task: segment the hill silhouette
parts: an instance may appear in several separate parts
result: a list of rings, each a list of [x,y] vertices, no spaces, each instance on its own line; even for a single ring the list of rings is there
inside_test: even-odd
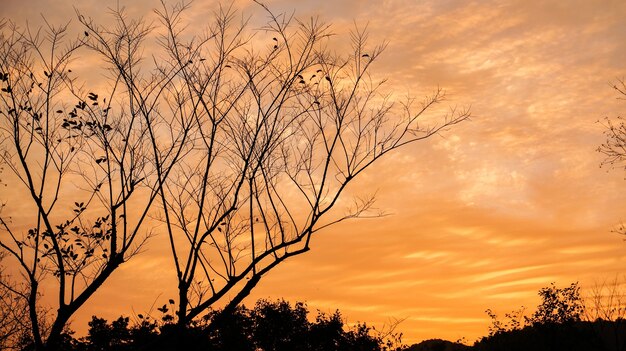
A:
[[[464,351],[471,350],[472,347],[459,343],[440,339],[429,339],[413,345],[403,350],[406,351]]]

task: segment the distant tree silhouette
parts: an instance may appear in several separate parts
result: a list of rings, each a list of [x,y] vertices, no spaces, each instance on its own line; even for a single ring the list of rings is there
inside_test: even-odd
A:
[[[500,333],[523,329],[524,327],[529,326],[564,325],[570,323],[581,321],[584,316],[585,310],[584,301],[580,294],[580,288],[577,281],[564,288],[559,288],[552,282],[550,286],[542,288],[538,291],[541,301],[531,316],[525,315],[526,308],[523,306],[518,310],[505,314],[505,321],[499,319],[497,315],[490,308],[485,311],[491,319],[491,323],[488,336],[492,336]]]
[[[308,311],[303,303],[296,303],[293,307],[288,303],[284,301],[272,302],[265,300],[260,300],[250,314],[256,342],[259,347],[264,350],[302,350],[306,349],[307,340],[310,328],[311,330],[311,336],[315,334],[314,328],[309,323],[307,317]],[[341,328],[344,324],[341,320]]]
[[[175,315],[179,335],[217,303],[225,305],[224,315],[231,314],[265,274],[290,257],[309,251],[313,234],[345,219],[381,215],[372,211],[373,195],[354,200],[351,206],[344,200],[347,186],[375,162],[403,146],[428,138],[470,117],[468,111],[452,111],[438,119],[423,120],[425,112],[445,97],[440,89],[419,103],[412,99],[393,104],[390,94],[382,90],[384,80],[376,79],[369,74],[386,45],[368,45],[366,30],[356,29],[351,35],[351,46],[343,56],[331,50],[329,26],[316,19],[302,22],[289,16],[273,14],[265,5],[258,3],[269,19],[265,28],[253,29],[230,7],[219,7],[206,30],[189,33],[183,19],[189,4],[184,2],[156,10],[162,30],[127,17],[121,9],[113,9],[114,24],[100,25],[79,13],[83,34],[76,40],[66,40],[67,26],[46,25],[42,30],[21,29],[11,22],[2,22],[0,53],[0,160],[10,174],[12,201],[3,204],[0,214],[0,246],[18,266],[26,288],[23,293],[13,292],[27,300],[33,345],[36,350],[60,348],[68,319],[100,288],[117,268],[138,253],[153,233],[145,224],[150,220],[160,220],[170,247],[179,290]],[[76,52],[86,49],[99,57],[108,75],[99,84],[101,91],[87,90],[70,69]],[[38,313],[42,283],[57,295],[48,332]],[[146,60],[144,41],[156,37],[158,44],[153,60]],[[92,321],[104,329],[102,321]]]
[[[475,350],[589,350],[601,344],[589,325],[581,322],[584,312],[584,302],[580,295],[580,288],[576,282],[567,287],[559,288],[553,283],[537,291],[542,300],[531,316],[524,316],[525,307],[506,315],[508,322],[501,322],[493,311],[486,310],[492,321],[488,336],[484,337],[473,346]]]
[[[564,324],[581,321],[584,311],[584,302],[580,295],[580,288],[577,282],[572,284],[568,287],[562,288],[557,288],[553,282],[549,287],[541,288],[538,293],[541,298],[541,303],[537,306],[537,310],[533,314],[528,321],[534,325],[557,324]]]
[[[89,351],[105,351],[115,349],[122,349],[123,347],[131,342],[131,332],[129,329],[129,317],[121,317],[109,324],[105,319],[94,317],[89,323],[89,333],[86,339],[89,345]]]

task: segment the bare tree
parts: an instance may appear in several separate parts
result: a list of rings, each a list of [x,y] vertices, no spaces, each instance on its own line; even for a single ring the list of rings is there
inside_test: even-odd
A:
[[[169,92],[165,87],[171,85],[177,72],[159,70],[145,75],[135,58],[141,42],[151,28],[144,26],[133,26],[132,31],[109,38],[109,32],[103,29],[93,33],[98,39],[90,40],[89,26],[82,39],[66,40],[67,26],[50,26],[33,31],[29,26],[23,29],[10,22],[4,22],[0,45],[0,136],[0,159],[10,174],[6,181],[11,182],[10,199],[3,198],[0,213],[0,246],[18,266],[26,288],[21,294],[27,299],[34,349],[53,349],[58,347],[63,330],[69,319],[104,283],[116,268],[140,251],[151,231],[144,229],[149,210],[160,191],[160,185],[179,156],[185,152],[186,129],[189,124],[185,116],[179,117],[178,111],[169,109],[162,100]],[[74,76],[71,69],[73,54],[84,46],[115,56],[116,60],[106,80],[110,84],[103,93],[86,90]],[[44,322],[38,312],[40,305],[40,288],[43,284],[58,295],[49,332],[43,330]],[[126,21],[118,10],[118,22]],[[157,146],[155,133],[160,133]]]
[[[171,56],[163,69],[180,72],[182,86],[175,104],[195,121],[188,140],[191,148],[175,165],[171,175],[160,189],[161,219],[167,229],[179,289],[177,317],[181,327],[219,302],[224,302],[225,311],[232,310],[247,296],[265,274],[288,258],[309,251],[313,234],[343,220],[372,215],[373,196],[355,200],[347,208],[343,203],[347,186],[379,159],[403,146],[425,139],[468,118],[468,111],[454,112],[430,124],[422,120],[425,112],[444,98],[441,89],[419,103],[409,99],[404,103],[393,103],[390,96],[382,92],[384,81],[376,81],[369,72],[386,45],[372,46],[368,44],[366,31],[357,28],[351,35],[351,47],[346,55],[336,55],[330,48],[331,33],[328,25],[315,18],[303,22],[287,15],[274,15],[265,5],[258,3],[269,17],[267,25],[258,30],[249,30],[245,20],[239,22],[233,8],[220,8],[203,38],[187,34],[181,21],[186,5],[163,9],[157,12],[166,31],[160,42]]]

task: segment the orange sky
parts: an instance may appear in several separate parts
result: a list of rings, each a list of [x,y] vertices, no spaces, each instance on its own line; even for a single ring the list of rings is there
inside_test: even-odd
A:
[[[488,331],[487,307],[502,314],[523,305],[533,307],[538,303],[537,290],[554,282],[562,286],[578,280],[584,288],[624,271],[626,264],[626,243],[610,229],[626,218],[626,184],[623,171],[598,167],[603,157],[594,150],[603,140],[599,118],[619,115],[626,106],[610,88],[610,81],[626,76],[626,1],[575,1],[477,1],[431,0],[379,1],[337,0],[325,2],[305,0],[297,1],[266,1],[274,11],[295,11],[300,18],[318,14],[332,24],[335,33],[344,35],[354,22],[368,23],[372,40],[389,40],[389,45],[377,68],[378,75],[389,77],[389,83],[400,95],[411,92],[419,96],[439,85],[447,90],[449,104],[471,107],[473,119],[438,137],[410,146],[379,163],[350,188],[352,195],[367,194],[378,190],[377,207],[392,214],[384,218],[348,222],[327,230],[315,238],[311,252],[289,260],[269,274],[246,302],[265,297],[307,302],[312,310],[332,311],[338,307],[349,322],[364,321],[379,327],[392,318],[406,319],[399,327],[408,343],[434,338],[474,340]],[[175,281],[166,252],[155,243],[128,265],[122,266],[75,318],[74,327],[81,330],[92,313],[110,319],[128,311],[142,312],[170,297]],[[1,0],[0,12],[18,23],[40,23],[40,12],[55,24],[73,18],[73,3],[85,13],[102,19],[102,1],[34,0]],[[215,7],[214,1],[196,0],[192,8],[191,23],[201,24],[207,10]],[[158,1],[125,1],[132,15],[148,15]],[[248,14],[260,13],[249,1],[235,1]]]

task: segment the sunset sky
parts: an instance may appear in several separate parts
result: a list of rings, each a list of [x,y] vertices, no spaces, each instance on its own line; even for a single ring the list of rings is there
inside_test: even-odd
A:
[[[604,141],[599,119],[618,116],[626,111],[626,101],[620,100],[610,84],[626,76],[626,6],[625,0],[518,1],[397,0],[267,1],[271,10],[294,12],[298,18],[318,16],[330,23],[337,36],[346,36],[355,23],[368,26],[371,40],[390,43],[375,69],[377,76],[386,77],[395,94],[421,96],[440,86],[447,91],[446,105],[471,108],[472,119],[429,140],[411,145],[374,166],[348,189],[353,196],[377,193],[376,207],[390,214],[386,217],[345,222],[315,236],[311,251],[289,260],[266,276],[246,302],[250,306],[259,298],[306,301],[310,309],[331,312],[338,308],[350,323],[364,321],[379,328],[395,319],[405,319],[398,328],[407,344],[430,338],[473,341],[486,333],[489,323],[486,308],[502,315],[523,305],[532,309],[538,302],[537,290],[554,282],[560,287],[578,281],[583,289],[626,272],[626,239],[610,231],[626,218],[626,183],[624,169],[599,168],[603,156],[595,150]],[[165,249],[155,244],[116,272],[111,279],[75,317],[73,327],[81,332],[92,314],[110,319],[132,311],[140,313],[172,296],[176,284]],[[73,6],[100,21],[106,21],[105,1],[33,0],[0,0],[0,14],[22,25],[27,19],[33,26],[41,23],[40,12],[53,24],[72,20],[77,27]],[[201,27],[208,11],[215,9],[215,1],[195,0],[189,13],[190,23]],[[159,1],[120,1],[132,16],[149,16]],[[236,7],[262,21],[264,15],[252,1],[236,0]]]

